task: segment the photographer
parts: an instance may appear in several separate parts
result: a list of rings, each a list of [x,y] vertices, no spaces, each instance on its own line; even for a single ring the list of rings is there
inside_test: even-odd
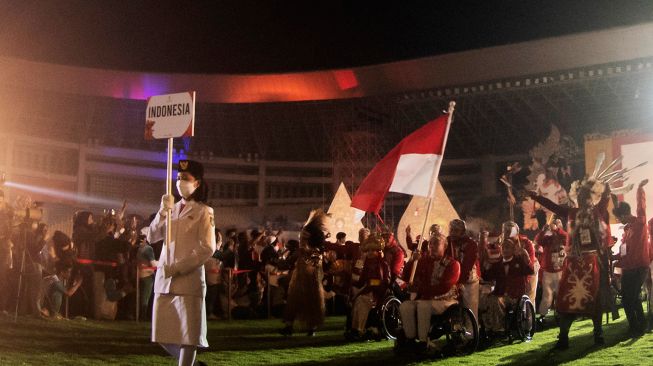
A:
[[[74,295],[83,282],[81,276],[75,278],[71,286],[67,288],[64,283],[72,277],[72,272],[73,268],[72,263],[65,261],[58,261],[56,264],[56,274],[49,276],[44,279],[46,291],[46,301],[48,310],[51,317],[58,320],[63,318],[60,312],[64,296],[70,297]]]
[[[103,236],[99,226],[95,223],[93,213],[86,211],[76,212],[74,218],[72,240],[75,244],[77,246],[80,258],[86,259],[90,259],[94,258],[95,252],[95,245]]]
[[[23,274],[24,288],[21,297],[21,306],[26,307],[26,313],[38,317],[41,313],[42,278],[43,270],[42,261],[40,253],[45,246],[47,233],[47,225],[41,222],[34,231],[27,229],[22,240],[18,238],[14,241],[19,242],[25,239],[25,248]]]
[[[118,301],[124,298],[131,290],[127,276],[126,268],[127,260],[127,254],[129,250],[129,243],[116,238],[116,234],[117,224],[112,215],[103,216],[100,226],[105,235],[95,246],[95,258],[99,263],[94,264],[94,279],[93,294],[94,310],[93,314],[96,319],[100,319],[115,320],[118,310]]]

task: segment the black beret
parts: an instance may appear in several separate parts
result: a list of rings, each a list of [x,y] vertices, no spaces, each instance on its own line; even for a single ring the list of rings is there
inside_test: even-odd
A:
[[[180,160],[178,166],[178,172],[186,172],[190,174],[197,179],[203,179],[204,172],[204,168],[202,164],[196,161],[190,160]]]

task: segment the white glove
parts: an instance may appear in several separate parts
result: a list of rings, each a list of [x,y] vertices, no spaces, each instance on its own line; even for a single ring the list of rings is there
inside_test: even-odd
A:
[[[166,216],[169,210],[172,210],[174,207],[174,197],[171,195],[163,195],[161,200],[161,204],[160,213],[162,216]]]

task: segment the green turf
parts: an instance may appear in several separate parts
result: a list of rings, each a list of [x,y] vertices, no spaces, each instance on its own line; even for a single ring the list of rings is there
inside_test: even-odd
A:
[[[211,365],[333,365],[337,364],[368,365],[402,365],[406,364],[473,365],[523,364],[544,365],[562,364],[585,365],[653,365],[653,333],[636,340],[628,339],[625,335],[627,324],[624,316],[605,327],[606,347],[593,347],[592,326],[589,320],[574,322],[570,336],[570,349],[566,351],[551,351],[556,339],[557,329],[552,329],[536,334],[532,342],[495,346],[467,357],[455,357],[438,360],[426,360],[415,357],[400,357],[393,355],[391,342],[345,343],[342,334],[343,317],[330,317],[316,337],[306,337],[302,332],[286,339],[275,333],[281,324],[278,320],[224,321],[210,321],[208,337],[211,348],[200,353],[199,359]],[[149,342],[149,324],[129,322],[64,321],[50,321],[20,317],[16,324],[11,318],[0,317],[0,365],[175,365],[159,347]]]

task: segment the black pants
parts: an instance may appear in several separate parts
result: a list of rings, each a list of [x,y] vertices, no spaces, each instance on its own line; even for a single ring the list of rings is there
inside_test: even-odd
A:
[[[568,339],[568,334],[572,323],[578,316],[577,314],[563,313],[559,313],[559,318],[560,332],[559,339]],[[598,313],[592,317],[593,326],[594,326],[593,332],[595,337],[599,337],[603,335],[602,326],[602,313]]]
[[[220,285],[216,284],[211,285],[207,285],[206,295],[205,299],[206,307],[206,312],[207,316],[215,315],[216,302],[218,298],[219,290]]]
[[[648,267],[642,267],[640,268],[632,269],[623,271],[621,283],[622,283],[622,302],[629,324],[629,331],[637,333],[643,333],[645,330],[647,325],[647,321],[644,315],[640,296],[642,285],[646,279]]]

